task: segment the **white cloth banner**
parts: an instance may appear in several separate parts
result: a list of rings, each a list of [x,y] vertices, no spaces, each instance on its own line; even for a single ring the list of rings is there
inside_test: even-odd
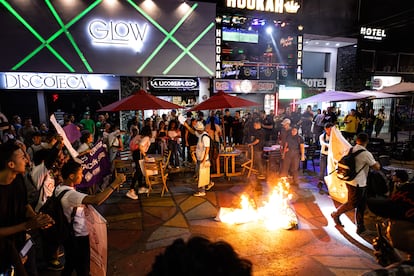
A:
[[[105,276],[107,273],[107,222],[105,218],[91,205],[87,205],[85,209],[85,217],[89,232],[90,250],[90,272],[92,276],[94,275]]]
[[[53,113],[50,117],[50,120],[54,126],[58,134],[63,138],[63,142],[65,146],[69,152],[71,156],[75,159],[79,154],[72,146],[66,135],[65,131],[64,130],[57,121]]]
[[[337,163],[343,156],[347,154],[350,148],[352,147],[347,140],[343,137],[341,133],[336,127],[332,127],[331,132],[329,144],[327,168],[328,174],[324,179],[326,184],[328,188],[329,194],[333,199],[341,203],[347,202],[347,190],[345,182],[337,178],[336,171]]]

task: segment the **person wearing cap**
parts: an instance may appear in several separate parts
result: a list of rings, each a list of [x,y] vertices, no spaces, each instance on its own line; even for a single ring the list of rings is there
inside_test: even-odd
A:
[[[304,139],[298,134],[298,130],[295,126],[291,130],[289,135],[287,135],[285,143],[283,147],[282,156],[281,156],[283,160],[281,174],[282,177],[287,177],[290,172],[293,179],[293,185],[299,185],[299,165],[300,161],[305,161]]]
[[[281,122],[282,128],[280,132],[279,138],[280,142],[281,150],[283,150],[284,144],[285,146],[287,136],[290,134],[291,130],[291,120],[287,118],[286,118]]]
[[[185,122],[183,124],[187,129],[190,133],[194,134],[198,137],[198,141],[196,147],[196,159],[197,157],[196,173],[199,177],[198,178],[198,192],[195,193],[194,196],[206,196],[206,190],[210,190],[214,186],[214,182],[210,182],[210,167],[209,169],[210,164],[209,155],[211,140],[208,134],[205,130],[204,124],[200,121],[198,121],[195,126],[194,129]],[[208,167],[208,169],[203,171],[208,174],[207,178],[200,177],[200,172],[204,167]]]

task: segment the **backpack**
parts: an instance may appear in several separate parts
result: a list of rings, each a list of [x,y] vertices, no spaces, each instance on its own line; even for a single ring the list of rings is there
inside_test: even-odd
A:
[[[209,158],[211,160],[216,160],[218,158],[219,152],[219,143],[214,141],[208,134],[203,134],[202,137],[206,136],[210,139],[210,143]]]
[[[42,229],[45,235],[44,235],[48,241],[62,243],[66,240],[73,235],[73,219],[75,215],[76,211],[76,207],[74,207],[71,216],[71,222],[69,223],[64,213],[63,208],[61,202],[62,197],[70,190],[68,189],[63,191],[57,196],[55,195],[56,187],[55,188],[52,195],[48,198],[44,205],[40,208],[40,212],[47,214],[55,221],[54,225],[46,229]]]
[[[365,165],[357,172],[356,170],[355,157],[365,150],[366,149],[362,149],[355,151],[357,152],[352,152],[354,148],[351,148],[348,153],[339,160],[338,163],[336,170],[337,172],[337,178],[344,181],[351,181],[364,169]]]

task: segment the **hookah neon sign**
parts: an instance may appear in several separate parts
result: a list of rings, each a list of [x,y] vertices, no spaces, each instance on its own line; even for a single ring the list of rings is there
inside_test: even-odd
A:
[[[88,25],[88,33],[91,38],[92,43],[96,45],[104,46],[123,47],[128,47],[133,49],[137,52],[140,52],[144,44],[145,39],[148,34],[148,23],[140,24],[135,22],[113,21],[106,21],[97,19],[91,21]]]

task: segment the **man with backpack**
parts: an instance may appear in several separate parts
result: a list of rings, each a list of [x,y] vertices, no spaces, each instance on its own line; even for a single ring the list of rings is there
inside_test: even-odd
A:
[[[340,220],[340,215],[356,208],[355,217],[357,228],[357,234],[361,234],[366,231],[364,223],[364,214],[366,206],[367,194],[367,178],[370,167],[376,170],[380,170],[380,164],[376,161],[371,153],[365,149],[368,144],[368,135],[365,133],[361,133],[357,135],[356,145],[350,149],[351,153],[354,153],[356,175],[355,176],[351,174],[345,182],[348,192],[347,202],[338,207],[338,209],[334,212],[331,215],[336,225],[343,227],[343,225]]]
[[[61,199],[61,203],[65,217],[72,227],[73,234],[69,238],[64,241],[65,257],[65,266],[62,275],[66,275],[70,276],[75,269],[77,276],[86,276],[90,275],[90,255],[89,230],[86,221],[86,208],[88,204],[99,205],[103,203],[126,179],[124,174],[118,173],[114,181],[106,188],[101,192],[94,195],[89,195],[75,191],[75,186],[81,183],[83,177],[81,165],[70,159],[68,162],[64,164],[61,170],[61,174],[63,179],[63,183],[56,187],[54,192],[56,197],[59,197],[59,194],[69,190]]]

